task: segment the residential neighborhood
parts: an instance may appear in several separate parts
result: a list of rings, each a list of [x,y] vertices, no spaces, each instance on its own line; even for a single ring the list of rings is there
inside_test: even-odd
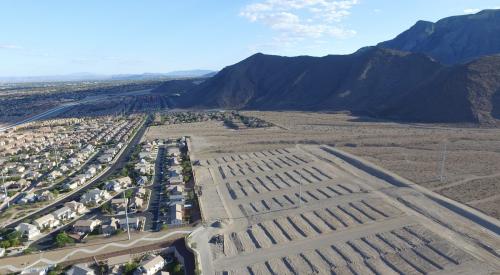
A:
[[[74,191],[85,186],[106,169],[131,137],[131,135],[144,119],[140,116],[133,115],[128,117],[74,118],[47,120],[42,122],[31,122],[5,132],[0,132],[0,185],[0,211],[4,213],[0,218],[0,224],[13,220],[31,212],[15,205],[33,205],[33,207],[41,207]]]
[[[21,132],[30,127],[48,135],[42,134],[26,147],[20,144],[28,140],[9,139],[9,132],[0,135],[9,146],[0,148],[2,174],[1,209],[0,218],[6,223],[18,220],[15,227],[1,230],[0,241],[8,238],[9,242],[1,245],[1,256],[21,255],[32,250],[49,251],[59,248],[97,242],[143,232],[167,232],[190,224],[194,195],[191,165],[185,137],[169,139],[145,140],[132,147],[120,169],[107,172],[132,137],[131,133],[144,121],[138,116],[131,116],[126,119],[100,118],[57,120],[22,126],[11,131]],[[133,274],[168,274],[174,261],[177,270],[180,262],[174,257],[155,254],[145,256],[130,262],[135,265]],[[77,264],[67,270],[66,274],[97,274],[94,266]],[[34,164],[19,166],[21,160],[13,157],[16,143],[26,155],[24,161],[33,159]],[[65,129],[80,129],[87,134],[75,136],[64,134]],[[29,177],[34,172],[40,173],[38,178]],[[118,265],[110,268],[120,269],[125,267]],[[40,151],[30,151],[34,145]],[[32,215],[27,209],[33,209]],[[31,217],[23,219],[23,215]],[[32,208],[19,208],[23,206]]]

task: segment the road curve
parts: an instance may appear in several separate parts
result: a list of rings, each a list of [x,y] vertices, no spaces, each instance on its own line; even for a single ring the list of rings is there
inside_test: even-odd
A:
[[[178,231],[174,231],[157,238],[145,237],[138,239],[126,244],[115,243],[111,243],[107,244],[95,249],[85,249],[87,248],[76,249],[72,251],[68,254],[61,258],[57,260],[53,260],[42,258],[36,261],[30,265],[22,268],[19,268],[12,265],[8,265],[0,266],[0,270],[9,270],[12,272],[18,272],[29,269],[39,264],[55,265],[63,262],[67,260],[72,256],[78,253],[91,254],[95,255],[97,253],[109,247],[128,248],[137,244],[143,241],[150,241],[148,242],[156,241],[160,241],[174,235],[183,234],[190,234],[193,230],[182,230]]]
[[[4,227],[9,228],[13,228],[15,227],[24,220],[34,217],[36,215],[42,216],[46,214],[50,213],[59,208],[63,206],[65,202],[77,200],[88,190],[96,186],[99,181],[108,177],[113,173],[119,169],[125,166],[129,156],[141,139],[144,134],[150,120],[149,116],[138,130],[135,135],[115,162],[104,172],[99,176],[97,178],[93,179],[91,183],[80,189],[74,193],[55,202],[46,207],[32,213],[31,214],[13,222],[4,225]]]

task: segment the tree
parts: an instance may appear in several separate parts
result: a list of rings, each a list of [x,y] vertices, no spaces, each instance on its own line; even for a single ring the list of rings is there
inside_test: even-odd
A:
[[[27,255],[33,253],[33,249],[28,247],[29,248],[26,248],[23,252],[23,254]]]
[[[133,194],[133,190],[129,189],[125,191],[125,196],[128,200],[129,199],[131,198]]]
[[[74,240],[65,233],[67,232],[61,232],[56,236],[55,241],[57,247],[63,247],[67,245],[68,244],[74,243]]]
[[[11,247],[10,241],[9,240],[5,240],[0,242],[0,247],[3,248],[7,248]]]
[[[180,275],[184,274],[183,267],[180,263],[175,260],[172,263],[168,264],[166,268],[166,269],[171,273],[169,274]]]
[[[111,203],[110,205],[110,203],[107,203],[103,204],[100,208],[102,213],[106,213],[108,214],[112,213]]]
[[[134,262],[129,262],[131,263],[126,263],[124,266],[124,274],[129,275],[133,274],[134,270],[137,269],[138,265],[138,263]]]

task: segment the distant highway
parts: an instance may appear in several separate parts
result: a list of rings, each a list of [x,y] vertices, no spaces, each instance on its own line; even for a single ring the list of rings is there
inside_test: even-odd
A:
[[[140,95],[149,93],[152,89],[147,89],[145,90],[141,90],[128,92],[120,94],[112,95],[101,95],[88,97],[82,100],[63,104],[48,110],[44,112],[25,119],[21,121],[4,126],[0,128],[0,133],[5,131],[13,128],[17,126],[38,120],[46,118],[63,111],[71,107],[82,104],[89,103],[102,100],[106,98],[114,97],[119,96],[129,96]]]
[[[77,102],[73,103],[67,103],[56,107],[26,119],[0,128],[0,132],[4,132],[5,131],[21,125],[27,123],[31,122],[48,117],[54,114],[64,110],[70,107],[80,104]]]

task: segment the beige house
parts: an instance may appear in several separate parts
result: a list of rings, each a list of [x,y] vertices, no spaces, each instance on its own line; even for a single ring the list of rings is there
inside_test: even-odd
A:
[[[139,209],[137,208],[142,208],[144,203],[143,199],[137,196],[134,196],[131,201],[130,206],[132,208]]]
[[[67,207],[79,215],[80,215],[87,212],[88,210],[83,204],[75,201],[65,202],[64,206]]]
[[[78,233],[88,233],[92,232],[96,228],[103,223],[98,219],[93,219],[95,220],[90,219],[88,220],[79,220],[74,223],[73,227],[73,231],[77,232]]]
[[[134,275],[150,275],[157,274],[165,265],[165,261],[162,257],[158,255],[159,256],[151,256],[149,257],[141,263],[140,267],[134,272]]]
[[[52,214],[48,214],[46,215],[41,217],[33,221],[33,224],[38,228],[41,230],[55,227],[59,225],[60,223],[60,221]]]
[[[170,224],[177,225],[179,225],[183,223],[183,206],[180,204],[175,204],[170,207]]]

